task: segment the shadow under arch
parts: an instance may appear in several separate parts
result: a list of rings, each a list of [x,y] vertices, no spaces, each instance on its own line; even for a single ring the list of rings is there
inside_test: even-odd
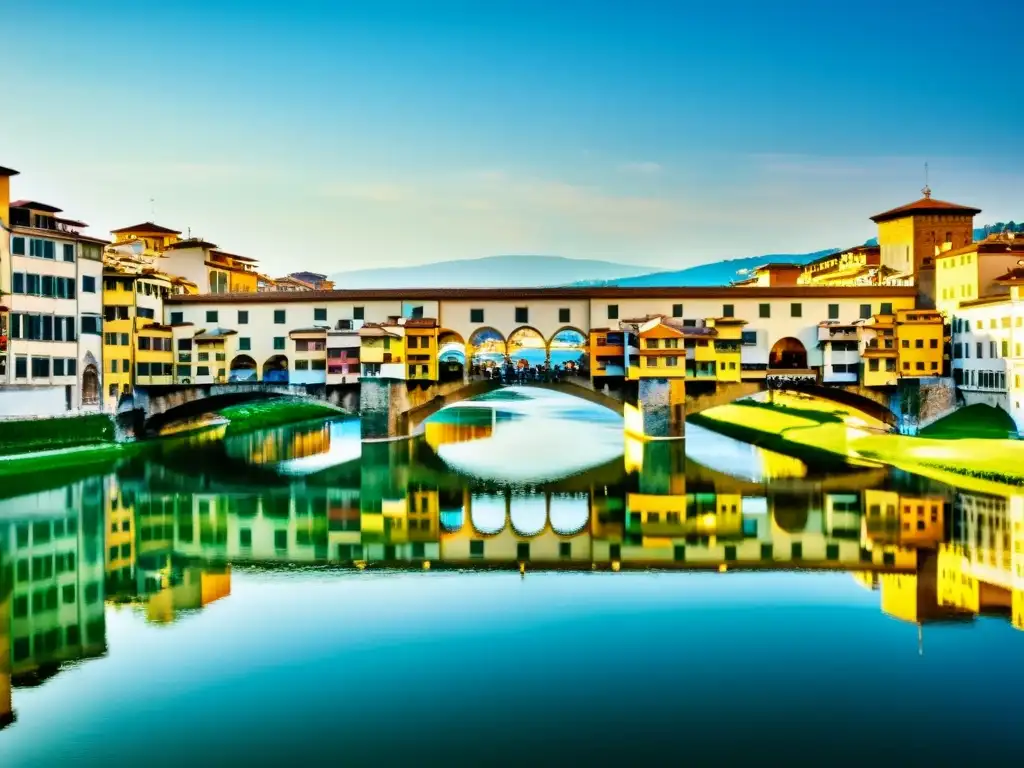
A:
[[[799,339],[789,336],[777,340],[770,350],[768,366],[771,369],[788,369],[799,370],[808,368],[808,355],[806,347]]]
[[[262,370],[262,381],[270,383],[282,383],[287,384],[289,380],[289,362],[287,356],[283,355],[274,355],[269,358],[263,363]]]
[[[259,380],[259,373],[256,362],[251,356],[243,354],[238,354],[231,360],[229,368],[229,382],[254,382]]]
[[[449,329],[441,329],[438,335],[437,350],[438,374],[439,380],[443,382],[458,380],[464,378],[467,364],[467,344],[462,335]]]

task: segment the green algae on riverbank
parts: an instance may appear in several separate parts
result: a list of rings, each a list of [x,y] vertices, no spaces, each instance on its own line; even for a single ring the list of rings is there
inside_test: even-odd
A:
[[[114,422],[108,414],[95,414],[0,421],[0,457],[44,451],[51,451],[93,445],[100,446],[114,443]]]
[[[734,438],[808,461],[824,463],[839,461],[887,464],[910,472],[937,471],[988,482],[1010,485],[1024,485],[1024,441],[988,438],[951,438],[947,429],[943,438],[914,437],[883,433],[847,410],[825,401],[815,401],[804,398],[798,401],[782,400],[776,404],[739,401],[687,417],[692,422]]]
[[[222,409],[219,413],[230,421],[227,427],[228,434],[274,427],[321,418],[341,417],[347,414],[337,408],[322,402],[292,399],[268,400],[232,406]]]

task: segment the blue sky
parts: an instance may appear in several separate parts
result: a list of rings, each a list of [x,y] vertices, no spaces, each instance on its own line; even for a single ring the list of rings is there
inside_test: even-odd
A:
[[[917,0],[683,2],[350,0],[346,2],[233,3],[172,0],[162,3],[52,0],[43,17],[27,3],[0,10],[0,26],[33,34],[5,34],[6,98],[0,117],[0,163],[22,170],[12,194],[50,201],[102,231],[150,218],[209,238],[228,250],[258,257],[272,274],[303,268],[330,271],[507,253],[547,253],[676,268],[718,258],[847,246],[874,235],[869,215],[918,198],[927,159],[935,196],[984,208],[978,223],[1024,217],[1024,103],[1020,98],[1021,58],[994,30],[1021,29],[1024,13],[1016,4],[983,1],[953,10]]]

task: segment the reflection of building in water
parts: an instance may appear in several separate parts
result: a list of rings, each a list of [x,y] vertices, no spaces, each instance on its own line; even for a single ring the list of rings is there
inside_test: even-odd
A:
[[[445,413],[442,417],[427,421],[425,425],[425,439],[429,446],[436,451],[443,445],[466,442],[488,438],[493,435],[496,410],[484,408],[463,409],[451,409],[455,411],[470,411],[472,418],[466,417],[461,417],[457,420]]]
[[[1006,616],[1016,627],[1024,629],[1021,617],[1021,595],[1024,590],[1024,494],[1007,498],[962,492],[957,495],[950,541],[939,547],[939,598],[942,604],[977,614]]]
[[[169,565],[167,571],[170,575],[165,585],[155,592],[144,596],[146,616],[147,620],[158,623],[168,623],[175,620],[179,612],[200,609],[230,594],[231,584],[230,571],[227,567],[193,566],[178,568]]]
[[[890,490],[868,489],[864,491],[865,512],[862,533],[865,546],[901,544],[905,546],[935,548],[944,538],[946,498],[940,495],[909,495]]]
[[[109,476],[103,480],[106,486],[105,501],[105,551],[105,568],[108,581],[112,583],[130,583],[134,577],[135,549],[134,509],[126,504],[115,476]]]
[[[330,423],[326,422],[314,426],[294,427],[245,433],[232,437],[224,442],[225,452],[231,457],[243,460],[250,464],[260,466],[327,453],[330,449],[331,439]]]
[[[0,526],[0,653],[4,656],[0,671],[0,724],[13,717],[11,687],[36,684],[57,673],[63,664],[101,655],[105,652],[103,526],[102,486],[98,480],[94,479],[27,497],[4,500],[0,505],[6,507]]]
[[[897,573],[883,573],[878,575],[881,592],[881,608],[883,613],[906,622],[922,624],[944,621],[959,621],[970,620],[973,616],[955,607],[944,605],[940,602],[938,592],[938,556],[933,552],[918,552],[918,565],[916,573],[903,574]]]
[[[441,531],[440,560],[455,562],[532,563],[548,565],[576,561],[591,562],[593,556],[590,530],[591,506],[586,494],[520,493],[467,493],[461,515],[447,515]]]

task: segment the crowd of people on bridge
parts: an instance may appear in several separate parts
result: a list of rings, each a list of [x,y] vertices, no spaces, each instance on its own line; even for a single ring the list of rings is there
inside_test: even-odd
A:
[[[520,384],[532,382],[558,382],[569,376],[586,376],[586,372],[577,364],[571,362],[552,365],[546,362],[538,365],[531,365],[522,360],[517,366],[507,359],[503,364],[498,364],[491,361],[474,361],[470,369],[470,379],[497,380],[504,384]]]

